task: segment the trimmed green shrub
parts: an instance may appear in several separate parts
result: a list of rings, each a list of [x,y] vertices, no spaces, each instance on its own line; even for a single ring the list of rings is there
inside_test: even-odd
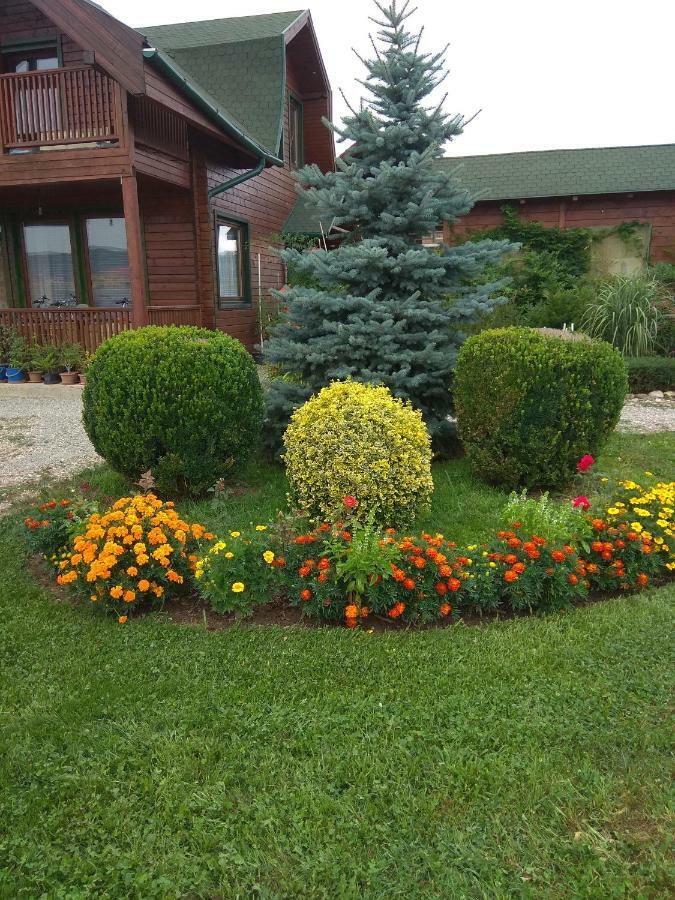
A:
[[[285,461],[291,489],[290,499],[313,518],[322,521],[332,521],[346,512],[343,502],[345,497],[352,497],[355,504],[352,514],[356,519],[367,520],[371,517],[382,526],[409,524],[422,509],[428,508],[433,488],[431,473],[431,440],[420,411],[400,399],[394,399],[386,387],[347,381],[332,383],[296,410],[284,435]]]
[[[148,327],[116,335],[99,348],[88,367],[83,416],[84,426],[97,452],[118,471],[133,479],[150,470],[161,493],[199,495],[249,457],[258,441],[263,411],[262,392],[254,361],[240,342],[223,333],[192,327]]]
[[[508,328],[483,332],[469,339],[460,352],[455,373],[454,392],[460,436],[473,469],[484,480],[509,487],[556,486],[566,483],[575,473],[577,461],[585,454],[598,452],[617,423],[627,391],[626,371],[621,355],[607,343],[584,340],[569,340],[524,328]]]
[[[630,390],[634,393],[647,393],[654,390],[675,390],[675,357],[638,357],[634,358],[626,358],[625,362],[628,372]]]

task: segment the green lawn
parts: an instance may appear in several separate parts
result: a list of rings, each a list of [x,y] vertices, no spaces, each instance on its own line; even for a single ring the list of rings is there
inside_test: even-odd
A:
[[[369,634],[344,630],[240,626],[221,632],[179,627],[149,616],[126,626],[54,600],[32,580],[22,551],[20,526],[4,522],[0,538],[0,672],[0,897],[38,897],[374,897],[661,897],[675,889],[668,870],[670,729],[668,707],[672,694],[675,585],[545,618],[428,631]],[[465,541],[494,526],[498,493],[473,481],[462,461],[437,466],[434,525]],[[259,518],[284,501],[282,473],[252,467],[243,494],[199,509],[223,525]],[[633,478],[645,469],[672,476],[672,437],[616,438],[598,465]],[[105,468],[89,478],[112,493],[122,484]]]

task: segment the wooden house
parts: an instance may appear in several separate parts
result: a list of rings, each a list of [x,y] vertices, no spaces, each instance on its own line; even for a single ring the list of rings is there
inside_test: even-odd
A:
[[[147,324],[198,324],[227,331],[252,348],[259,338],[259,310],[269,301],[270,289],[283,285],[284,269],[272,246],[272,236],[282,230],[297,201],[293,169],[314,162],[325,171],[334,167],[334,139],[321,120],[331,115],[331,91],[308,10],[131,30],[90,0],[0,0],[0,324],[8,324],[41,341],[78,341],[89,351],[114,332]]]

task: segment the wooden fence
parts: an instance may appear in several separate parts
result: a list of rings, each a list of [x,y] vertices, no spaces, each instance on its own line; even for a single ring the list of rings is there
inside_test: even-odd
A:
[[[133,328],[131,309],[81,308],[0,309],[0,324],[14,329],[30,340],[40,344],[50,344],[78,343],[88,352],[93,352],[105,340],[123,331]],[[197,306],[148,306],[148,322],[153,325],[201,325],[201,308]]]

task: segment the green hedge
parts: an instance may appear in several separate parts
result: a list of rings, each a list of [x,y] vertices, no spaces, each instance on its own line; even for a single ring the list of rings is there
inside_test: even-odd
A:
[[[634,393],[647,393],[654,390],[675,390],[675,357],[636,357],[625,359],[628,375],[630,390]]]
[[[263,411],[262,392],[254,361],[241,343],[224,333],[191,327],[149,327],[120,334],[104,343],[95,354],[87,373],[83,418],[85,428],[97,452],[117,470],[133,479],[150,469],[162,494],[201,494],[252,454],[258,440]]]
[[[455,374],[454,393],[460,436],[474,471],[486,481],[510,487],[555,486],[568,482],[575,473],[578,460],[586,453],[596,454],[617,424],[627,390],[626,370],[621,355],[607,343],[584,340],[564,340],[554,334],[546,334],[525,328],[507,328],[486,331],[469,339],[460,350]]]

